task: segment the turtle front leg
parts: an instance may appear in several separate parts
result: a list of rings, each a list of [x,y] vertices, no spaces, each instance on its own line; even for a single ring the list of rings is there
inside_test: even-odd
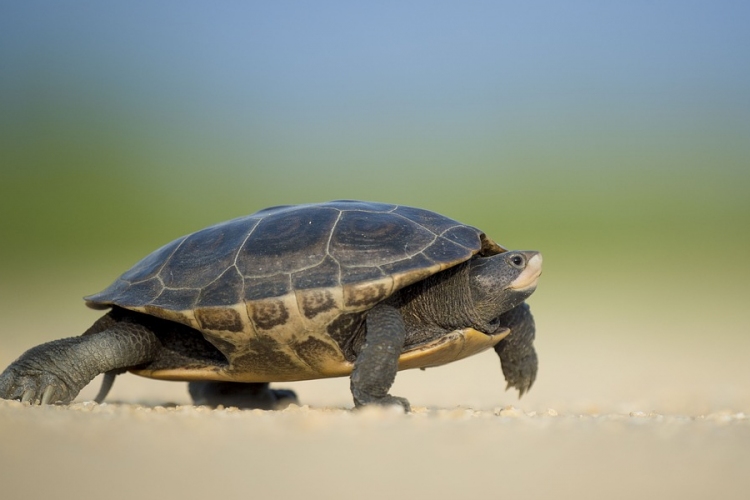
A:
[[[35,347],[27,351],[0,374],[0,398],[15,400],[37,404],[70,403],[85,386],[96,376],[101,373],[142,364],[155,359],[161,346],[155,334],[145,326],[129,322],[113,323],[102,331],[53,341]]]
[[[507,382],[506,390],[512,387],[518,389],[520,397],[531,388],[536,378],[538,367],[538,359],[533,344],[535,336],[535,323],[528,304],[523,303],[503,314],[499,319],[499,325],[510,328],[511,333],[494,347],[500,358],[502,370]]]
[[[405,340],[406,330],[403,319],[399,311],[391,306],[380,304],[369,311],[366,320],[366,331],[365,342],[354,363],[354,367],[351,377],[351,391],[353,395],[355,406],[360,407],[366,405],[397,405],[402,407],[406,412],[410,411],[410,405],[406,399],[389,395],[388,392],[394,381],[398,368],[398,362]]]

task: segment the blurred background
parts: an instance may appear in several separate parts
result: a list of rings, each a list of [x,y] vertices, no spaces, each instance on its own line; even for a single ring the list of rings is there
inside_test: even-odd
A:
[[[526,409],[563,408],[572,411],[750,411],[748,391],[750,335],[748,246],[750,235],[750,6],[741,2],[550,2],[197,2],[31,2],[4,2],[0,10],[0,359],[3,367],[35,343],[82,333],[99,314],[84,307],[81,296],[99,291],[147,253],[185,233],[269,206],[351,198],[421,206],[479,227],[506,247],[542,250],[546,269],[531,303],[537,319],[540,371],[536,386],[521,402],[504,389],[494,352],[432,371],[400,374],[394,391],[420,405],[520,406]],[[184,385],[128,378],[113,390],[113,399],[188,402]],[[300,383],[302,401],[314,406],[351,404],[346,380]]]

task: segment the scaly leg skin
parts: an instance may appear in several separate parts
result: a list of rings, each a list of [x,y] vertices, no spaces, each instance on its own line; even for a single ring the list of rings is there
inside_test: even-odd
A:
[[[538,367],[538,359],[533,344],[535,333],[535,325],[529,306],[524,303],[503,314],[500,318],[500,324],[511,329],[511,333],[494,347],[500,358],[502,370],[507,382],[506,390],[512,387],[518,389],[520,398],[530,389],[536,378]]]
[[[18,400],[32,404],[69,404],[95,376],[101,373],[146,363],[156,358],[161,345],[154,333],[145,326],[128,321],[116,322],[108,320],[106,329],[77,337],[61,339],[37,346],[27,351],[0,374],[0,398]]]
[[[195,381],[188,384],[189,392],[195,405],[234,407],[241,409],[252,409],[273,410],[282,409],[292,404],[298,404],[297,396],[293,391],[281,389],[277,390],[270,389],[268,383],[251,383],[204,381]]]
[[[366,321],[366,336],[364,344],[354,363],[354,367],[351,377],[351,390],[356,408],[366,405],[401,406],[406,412],[410,412],[410,405],[406,399],[389,395],[388,392],[394,382],[398,366],[398,359],[403,348],[406,332],[405,325],[399,311],[391,306],[380,304],[369,311]]]

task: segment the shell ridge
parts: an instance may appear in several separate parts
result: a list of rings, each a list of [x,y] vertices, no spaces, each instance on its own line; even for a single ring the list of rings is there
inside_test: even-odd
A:
[[[448,228],[447,228],[441,232],[438,236],[442,236],[449,231],[450,231],[458,227],[471,227],[466,225],[461,224],[457,224]]]
[[[452,240],[445,237],[445,234],[450,231],[457,228],[470,228],[476,231],[480,244],[479,251],[482,247],[482,239],[483,233],[475,227],[463,224],[457,223],[457,224],[448,228],[441,232],[439,236],[445,239],[450,242],[473,252],[478,250],[475,248],[468,247],[457,241]]]
[[[343,210],[337,209],[339,211],[339,215],[329,231],[329,236],[328,240],[326,244],[326,255],[332,259],[337,265],[338,269],[338,275],[337,282],[341,285],[342,278],[341,263],[334,257],[330,251],[331,242],[334,234],[339,223],[343,215]]]
[[[188,238],[191,235],[184,235],[180,240],[173,250],[153,275],[145,279],[133,281],[128,280],[121,277],[119,279],[130,285],[134,285],[146,282],[152,279],[157,278],[163,288],[166,286],[161,276],[161,273],[174,255],[177,251]]]
[[[234,257],[233,262],[233,266],[236,267],[240,275],[242,275],[237,266],[237,261],[242,250],[247,243],[250,237],[258,226],[264,217],[255,220],[255,224],[250,230],[237,250]]]
[[[242,273],[237,265],[237,261],[240,257],[240,254],[252,235],[265,217],[260,217],[259,219],[255,219],[255,225],[249,230],[242,243],[234,254],[234,258],[232,261],[232,265],[237,269],[237,273],[242,276],[242,280],[243,286],[245,282],[245,277]],[[242,289],[244,290],[244,285]]]
[[[185,235],[181,240],[175,247],[174,249],[159,268],[155,274],[159,279],[164,287],[164,282],[161,277],[161,273],[175,254],[184,243],[191,235]]]
[[[156,278],[161,286],[161,290],[149,301],[143,304],[145,306],[154,304],[164,293],[168,288],[161,274],[174,255],[189,238],[196,233],[195,232],[184,236],[179,241],[179,242],[154,274],[154,275],[146,279],[135,281],[123,280],[131,286],[149,281]],[[179,289],[184,289],[181,286]]]
[[[163,289],[165,285],[163,280],[160,275],[156,274],[156,275],[149,277],[149,278],[136,281],[132,281],[124,280],[122,280],[130,285],[135,285],[147,282],[156,279],[161,285]]]
[[[213,284],[218,281],[228,272],[234,267],[238,275],[243,278],[243,285],[244,283],[244,278],[236,266],[233,265],[228,267],[223,271],[214,279],[207,283],[199,289],[199,296],[202,295],[205,290]],[[244,293],[244,288],[243,291]]]
[[[356,207],[342,209],[335,207],[328,207],[333,208],[341,211],[352,212],[372,213],[375,214],[390,214],[398,208],[400,208],[396,206],[391,209],[387,210],[369,210],[362,208],[354,208]]]
[[[410,218],[398,213],[391,213],[391,214],[407,221],[418,226],[423,229],[436,236],[440,236],[434,231],[424,225],[417,222]],[[395,207],[398,208],[400,207]]]
[[[201,288],[187,287],[169,287],[164,285],[162,289],[157,296],[145,305],[153,305],[165,292],[172,291],[181,291],[185,290],[192,291],[196,291],[196,297],[200,296]],[[198,299],[196,298],[190,306],[190,309],[194,308]],[[158,306],[167,309],[169,309],[163,306]]]
[[[260,223],[265,217],[261,217],[259,218],[255,218],[255,224],[250,230],[237,250],[234,257],[233,262],[231,267],[235,268],[242,281],[242,292],[243,302],[247,306],[247,302],[244,298],[246,290],[246,278],[237,265],[237,261],[241,252],[249,240],[251,236]]]
[[[456,227],[464,227],[464,225],[459,223],[446,230],[439,234],[424,225],[417,222],[410,218],[398,213],[394,211],[402,206],[397,205],[385,212],[377,212],[358,209],[353,209],[348,211],[355,211],[371,213],[389,213],[389,214],[400,218],[423,229],[433,235],[433,239],[418,251],[411,253],[407,253],[405,258],[394,261],[393,263],[408,260],[424,252],[424,250],[428,248],[435,243],[440,236],[445,232]],[[346,267],[357,268],[366,268],[373,266],[365,264],[360,265],[352,264]],[[329,247],[333,232],[334,226],[328,241]],[[389,274],[382,270],[381,266],[374,266],[380,269],[385,275]],[[406,250],[407,243],[403,246]],[[428,256],[424,256],[430,260]],[[336,222],[338,224],[338,218]]]
[[[483,234],[483,233],[474,227],[455,221],[456,224],[447,228],[439,233],[434,232],[428,227],[401,214],[396,213],[392,214],[398,216],[422,228],[435,236],[435,238],[421,250],[408,256],[408,258],[412,258],[417,255],[424,252],[424,250],[436,242],[438,238],[443,238],[450,242],[470,251],[475,252],[475,248],[468,247],[456,241],[451,240],[443,236],[448,232],[457,228],[470,228],[476,230],[478,235]]]

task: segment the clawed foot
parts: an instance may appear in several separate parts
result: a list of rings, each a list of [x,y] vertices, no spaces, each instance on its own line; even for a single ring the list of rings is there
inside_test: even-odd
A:
[[[260,383],[219,382],[209,381],[198,381],[189,383],[189,392],[195,405],[234,407],[242,409],[251,409],[274,410],[282,409],[292,404],[298,404],[297,396],[293,391],[281,389],[276,390],[268,388],[268,384]]]
[[[405,413],[409,413],[411,410],[409,401],[405,398],[388,395],[378,398],[359,395],[359,397],[355,397],[355,408],[362,408],[368,406],[380,406],[384,407],[389,406],[394,406],[402,408]]]
[[[512,333],[495,346],[495,351],[499,355],[504,376],[507,382],[506,390],[512,387],[518,389],[520,398],[532,387],[536,377],[538,368],[538,360],[533,344],[535,333],[535,324],[528,305],[524,303],[502,315],[499,322],[510,329]]]
[[[507,382],[506,390],[512,388],[516,388],[519,392],[519,398],[523,396],[531,387],[535,381],[537,370],[537,359],[534,352],[533,355],[528,357],[513,365],[504,364],[502,368]]]
[[[71,390],[67,383],[58,377],[48,372],[35,370],[27,370],[14,363],[5,370],[0,376],[0,398],[12,400],[16,400],[34,405],[43,404],[53,404],[57,403],[66,404],[70,403],[77,394],[79,390]]]

